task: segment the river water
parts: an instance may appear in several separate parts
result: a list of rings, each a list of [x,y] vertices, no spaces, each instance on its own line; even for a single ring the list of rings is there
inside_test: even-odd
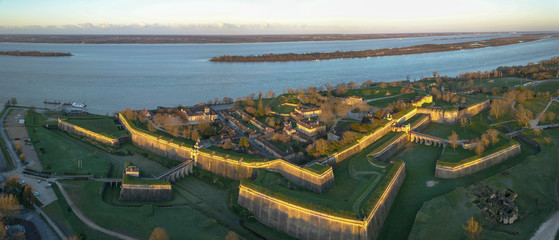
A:
[[[152,108],[161,106],[193,105],[217,97],[221,99],[225,96],[236,98],[260,91],[264,92],[271,90],[280,93],[287,88],[318,86],[328,83],[333,84],[353,81],[360,83],[369,79],[376,81],[404,80],[408,74],[412,80],[431,75],[434,70],[442,75],[455,76],[462,72],[491,70],[499,66],[521,65],[559,56],[559,38],[542,40],[506,46],[449,52],[356,59],[339,59],[314,62],[218,63],[208,61],[213,56],[295,52],[293,53],[343,51],[400,47],[430,43],[437,44],[480,40],[511,35],[496,35],[454,36],[344,41],[264,43],[220,44],[48,44],[24,43],[0,43],[0,51],[11,50],[30,50],[64,52],[70,52],[75,55],[71,57],[24,57],[0,56],[0,101],[4,102],[11,97],[16,97],[20,104],[42,107],[44,100],[75,101],[86,102],[89,111],[100,114],[110,113],[129,107],[133,109]]]

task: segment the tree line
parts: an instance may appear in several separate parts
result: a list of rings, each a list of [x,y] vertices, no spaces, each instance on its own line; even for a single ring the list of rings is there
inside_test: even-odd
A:
[[[54,52],[49,52],[29,51],[19,51],[15,50],[17,51],[0,51],[0,55],[17,56],[25,56],[44,57],[57,57],[70,56],[74,56],[70,53]]]

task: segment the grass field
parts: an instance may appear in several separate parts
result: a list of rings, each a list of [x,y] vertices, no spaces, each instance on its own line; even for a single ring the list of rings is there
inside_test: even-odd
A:
[[[485,148],[485,150],[481,156],[477,156],[477,154],[472,150],[467,150],[459,146],[455,149],[451,147],[446,148],[444,152],[438,162],[438,164],[450,166],[454,166],[458,164],[463,164],[468,162],[468,160],[475,160],[481,157],[483,157],[506,148],[512,146],[517,142],[510,138],[501,134],[499,137],[499,142],[495,143],[496,144],[491,144]]]
[[[141,239],[147,239],[155,227],[163,227],[169,234],[171,239],[189,239],[196,235],[196,239],[210,239],[223,238],[229,231],[217,223],[214,219],[208,218],[198,212],[187,206],[156,207],[147,204],[140,207],[122,207],[109,205],[104,202],[98,192],[103,183],[92,181],[67,181],[62,184],[74,202],[87,217],[94,222],[102,227],[126,234]]]
[[[521,141],[522,153],[518,156],[469,176],[456,179],[439,179],[434,177],[436,160],[439,156],[442,149],[435,147],[408,143],[404,148],[394,155],[391,159],[401,159],[405,161],[406,165],[406,179],[402,185],[382,229],[378,239],[407,239],[411,230],[414,225],[414,221],[417,213],[424,203],[435,197],[446,194],[461,186],[466,186],[474,183],[491,176],[498,174],[523,161],[527,156],[535,154],[538,151]],[[441,238],[429,237],[425,236],[416,239],[455,239],[454,237],[448,238]],[[435,185],[430,187],[426,184],[432,180]],[[439,227],[437,230],[433,229],[433,231],[441,231]]]
[[[527,80],[523,78],[511,77],[503,77],[505,78],[488,79],[474,80],[474,84],[478,85],[481,83],[482,86],[490,91],[495,87],[501,89],[504,87],[508,87],[510,89],[514,88],[516,85],[520,85],[528,82],[532,82],[534,80]]]
[[[272,111],[283,114],[288,114],[294,111],[295,107],[293,106],[287,105],[283,105],[281,106],[277,106],[273,108],[272,107]]]
[[[125,130],[119,130],[116,125],[113,117],[110,117],[98,115],[88,114],[89,115],[77,116],[69,117],[63,120],[67,121],[67,122],[94,132],[102,134],[108,136],[113,137],[117,137],[125,134],[128,132]]]
[[[365,88],[361,88],[348,90],[347,94],[344,95],[347,96],[356,96],[361,97],[364,99],[371,99],[383,97],[384,97],[388,96],[386,95],[387,91],[391,93],[389,94],[392,95],[400,94],[400,92],[402,87],[392,87],[388,86],[384,89],[379,86],[375,86],[373,87]]]
[[[108,153],[88,143],[83,142],[59,130],[48,130],[42,127],[39,120],[26,121],[27,128],[37,153],[45,170],[61,175],[67,174],[91,174],[97,177],[105,177],[110,165],[113,164],[113,173],[120,173],[124,162],[129,161],[139,167],[143,173],[148,175],[161,173],[167,169],[161,165],[138,154],[131,156],[120,156]],[[134,154],[136,147],[130,144],[126,144],[122,146],[122,151],[130,150]],[[78,160],[81,160],[82,166],[78,170]]]
[[[453,131],[456,132],[460,139],[472,139],[479,138],[489,127],[487,124],[479,121],[475,121],[474,119],[479,119],[479,117],[475,116],[477,117],[472,118],[472,124],[466,128],[462,128],[459,123],[448,125],[432,122],[424,129],[421,131],[422,133],[441,138],[446,139],[451,135]]]
[[[43,210],[49,217],[53,221],[54,221],[64,234],[68,236],[76,236],[80,235],[84,238],[81,239],[108,239],[106,240],[118,239],[105,234],[94,230],[90,228],[86,225],[73,214],[67,202],[62,195],[56,184],[54,183],[52,187],[56,194],[58,199],[57,201],[51,203],[43,208]]]
[[[425,203],[417,215],[414,226],[409,239],[455,239],[459,236],[464,236],[461,227],[469,217],[474,216],[484,229],[482,233],[482,239],[528,239],[555,208],[558,202],[556,185],[558,156],[559,129],[545,130],[544,135],[551,136],[555,141],[548,145],[543,142],[543,136],[536,139],[542,145],[542,150],[536,155],[526,157],[517,165],[496,173],[480,182],[490,186],[494,189],[510,188],[518,193],[518,197],[515,202],[519,209],[520,219],[510,225],[498,224],[491,224],[480,217],[480,209],[471,203],[467,191],[471,186],[459,188],[449,194],[443,195]]]
[[[538,92],[545,92],[549,91],[552,94],[557,95],[557,90],[559,90],[559,79],[555,79],[555,81],[550,82],[546,82],[538,85],[535,87],[531,89]]]
[[[545,109],[550,100],[550,98],[539,98],[537,99],[533,99],[523,102],[522,104],[526,109],[530,110],[533,114],[534,118]]]

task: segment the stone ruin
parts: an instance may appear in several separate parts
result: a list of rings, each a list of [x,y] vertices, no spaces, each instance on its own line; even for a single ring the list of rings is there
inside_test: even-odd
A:
[[[506,224],[512,224],[518,217],[518,208],[513,201],[517,198],[518,194],[509,188],[501,189],[495,191],[487,185],[479,184],[472,192],[474,196],[472,202],[482,210],[482,214],[486,220],[493,222],[500,222]]]

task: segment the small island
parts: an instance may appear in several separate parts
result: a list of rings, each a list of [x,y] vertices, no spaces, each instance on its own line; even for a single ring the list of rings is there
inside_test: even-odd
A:
[[[404,55],[426,53],[439,52],[454,51],[466,49],[475,49],[489,47],[501,46],[534,41],[546,38],[558,37],[558,34],[524,34],[526,35],[492,39],[480,41],[473,41],[457,43],[443,44],[426,44],[397,48],[372,49],[356,51],[348,51],[300,53],[269,54],[241,56],[235,56],[225,55],[211,58],[210,62],[275,62],[298,61],[310,61],[347,58],[361,58],[385,56]]]
[[[59,57],[74,56],[70,53],[52,52],[28,51],[20,51],[14,50],[16,51],[0,51],[0,55],[17,56],[23,56],[42,57]]]

